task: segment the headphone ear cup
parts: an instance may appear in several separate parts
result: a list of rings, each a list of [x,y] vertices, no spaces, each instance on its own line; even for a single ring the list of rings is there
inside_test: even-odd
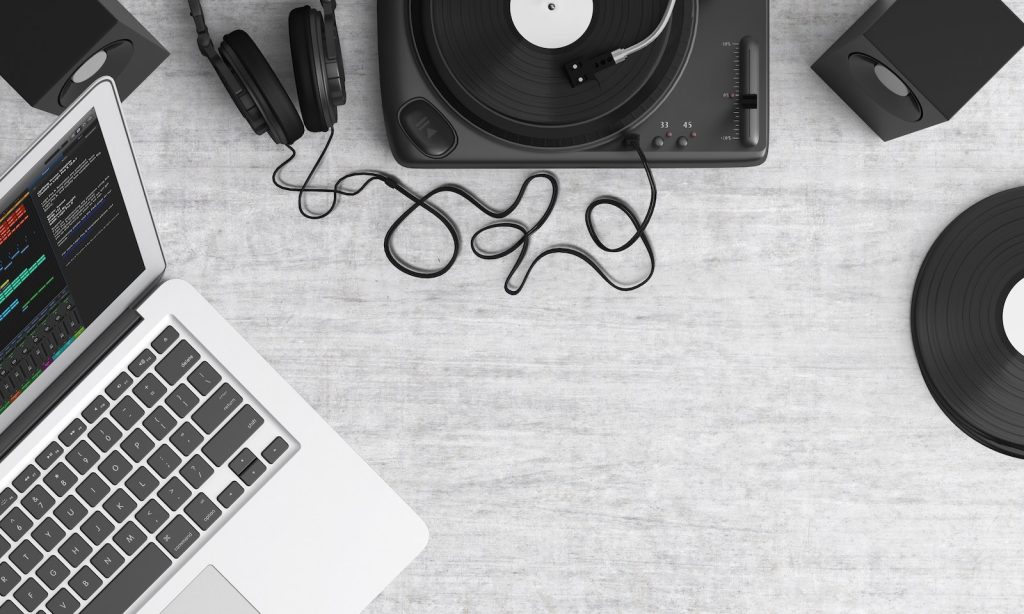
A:
[[[316,132],[326,132],[337,120],[337,110],[330,98],[326,63],[324,21],[321,13],[307,6],[291,10],[289,17],[289,33],[292,59],[300,110],[307,129]]]
[[[254,101],[265,119],[268,133],[276,143],[290,145],[300,138],[304,132],[302,121],[283,86],[265,58],[249,35],[242,30],[235,30],[224,37],[220,47],[220,54],[252,95]]]

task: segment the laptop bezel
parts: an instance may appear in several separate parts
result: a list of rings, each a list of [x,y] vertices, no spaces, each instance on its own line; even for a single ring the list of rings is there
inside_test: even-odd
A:
[[[40,396],[62,376],[74,362],[102,337],[104,333],[137,304],[162,277],[166,266],[143,184],[120,105],[120,100],[114,81],[107,76],[98,80],[44,132],[0,178],[0,196],[5,198],[23,181],[26,174],[58,145],[65,136],[91,112],[95,112],[138,245],[144,266],[143,272],[86,328],[82,335],[19,396],[0,416],[0,435],[17,422]],[[26,416],[35,423],[39,417]]]

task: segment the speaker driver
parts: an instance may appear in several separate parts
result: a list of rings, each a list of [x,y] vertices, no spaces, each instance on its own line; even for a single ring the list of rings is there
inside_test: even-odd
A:
[[[107,45],[101,50],[84,61],[67,81],[58,96],[59,105],[66,107],[88,88],[91,83],[100,77],[105,76],[117,77],[130,64],[135,46],[128,40],[118,40]]]

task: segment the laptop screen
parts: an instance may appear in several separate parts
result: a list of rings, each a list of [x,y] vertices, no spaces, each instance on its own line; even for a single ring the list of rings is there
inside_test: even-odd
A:
[[[143,272],[145,267],[95,110],[92,110],[60,140],[60,144],[46,154],[18,186],[0,199],[0,414],[34,383],[34,381],[70,347],[93,321]]]

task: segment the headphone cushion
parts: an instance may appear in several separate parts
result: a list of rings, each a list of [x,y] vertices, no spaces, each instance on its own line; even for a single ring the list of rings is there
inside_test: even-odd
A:
[[[221,47],[222,55],[246,85],[254,90],[254,96],[267,121],[268,130],[276,142],[290,145],[300,138],[304,132],[302,121],[281,82],[255,43],[245,31],[235,30],[224,37]]]
[[[337,120],[336,107],[330,102],[326,70],[324,21],[321,13],[307,6],[291,10],[289,17],[289,33],[292,59],[300,110],[306,126],[310,131],[319,132],[327,131]]]

